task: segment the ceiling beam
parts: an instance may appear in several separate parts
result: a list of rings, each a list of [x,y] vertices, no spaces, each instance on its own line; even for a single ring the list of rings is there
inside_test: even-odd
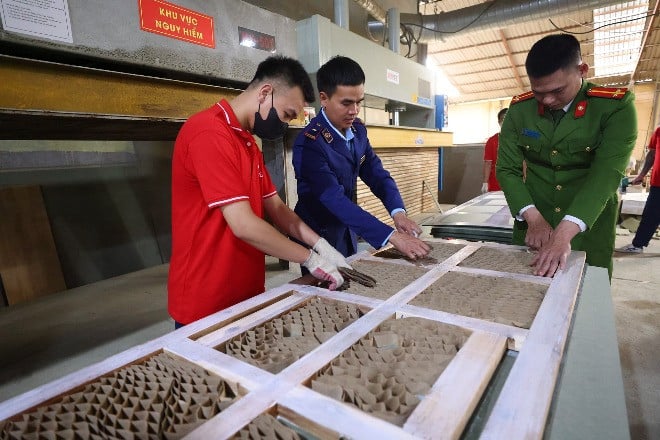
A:
[[[514,75],[519,86],[522,92],[524,89],[524,85],[522,80],[519,74],[517,66],[514,60],[506,37],[503,30],[499,28],[499,34],[510,64]]]
[[[648,26],[643,36],[637,60],[633,72],[631,73],[630,80],[631,84],[633,82],[638,72],[642,58],[642,54],[646,48],[646,43],[650,34],[655,31],[654,29],[658,13],[660,2],[660,0],[656,0],[656,3],[653,12],[650,17],[648,22]]]
[[[534,37],[542,37],[555,32],[550,29],[514,37],[507,37],[508,42],[519,40],[528,39]],[[450,49],[442,49],[433,51],[429,50],[427,55],[431,55],[452,52],[460,52],[469,49],[474,49],[474,44],[468,44],[460,46],[456,46]],[[591,39],[586,39],[585,35],[580,35],[579,38],[582,51],[584,54],[584,46],[593,45],[593,35]],[[583,25],[579,24],[568,26],[561,28],[565,30],[582,29]],[[500,42],[494,38],[493,40],[482,43],[479,45],[496,44]],[[432,45],[428,46],[432,48]]]

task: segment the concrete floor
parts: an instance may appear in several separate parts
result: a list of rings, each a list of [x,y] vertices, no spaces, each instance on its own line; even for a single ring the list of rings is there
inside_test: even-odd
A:
[[[161,265],[46,297],[36,301],[0,310],[0,402],[173,330],[173,322],[167,313],[166,281],[168,265]],[[660,314],[660,240],[653,240],[646,253],[641,255],[615,255],[612,290],[631,437],[635,439],[656,439],[660,437]],[[276,259],[267,259],[267,288],[275,287],[298,277],[296,273],[282,270]],[[617,236],[617,247],[630,242],[631,236]]]

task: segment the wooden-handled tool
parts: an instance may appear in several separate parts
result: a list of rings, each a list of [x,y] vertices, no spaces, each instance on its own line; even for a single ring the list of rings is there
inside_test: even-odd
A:
[[[356,270],[343,267],[339,267],[339,271],[345,279],[351,280],[356,282],[367,287],[372,288],[376,286],[377,282],[374,278],[366,274]]]

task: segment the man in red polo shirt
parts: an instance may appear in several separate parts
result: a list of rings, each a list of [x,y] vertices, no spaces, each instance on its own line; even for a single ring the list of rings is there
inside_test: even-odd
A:
[[[641,221],[631,244],[616,249],[617,252],[630,253],[639,253],[643,252],[643,248],[648,246],[650,241],[660,224],[660,155],[657,154],[657,150],[660,145],[660,126],[658,126],[653,134],[649,143],[645,162],[642,169],[639,174],[630,184],[635,185],[640,184],[650,169],[653,169],[651,176],[649,194],[642,215]]]
[[[484,151],[483,180],[481,191],[482,194],[487,192],[500,191],[501,189],[496,177],[496,166],[499,136],[499,132],[496,133],[487,140]],[[497,115],[499,128],[501,128],[503,122],[508,108],[502,108]]]
[[[314,102],[314,92],[307,73],[299,62],[288,57],[272,56],[260,63],[253,79],[245,90],[229,102],[224,100],[190,117],[180,130],[175,143],[172,164],[172,248],[168,284],[168,310],[178,327],[212,314],[265,291],[265,254],[303,264],[317,278],[329,281],[331,290],[342,285],[343,279],[337,268],[348,265],[345,258],[303,222],[278,196],[253,135],[270,140],[282,138],[289,122],[300,114],[307,102]],[[289,239],[284,233],[310,246],[311,250]],[[265,214],[282,233],[263,220]]]

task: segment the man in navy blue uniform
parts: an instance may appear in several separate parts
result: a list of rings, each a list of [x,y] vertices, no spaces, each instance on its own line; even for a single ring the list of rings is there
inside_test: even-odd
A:
[[[366,128],[357,116],[364,98],[365,75],[358,63],[348,57],[336,56],[323,65],[317,72],[317,84],[322,108],[320,112],[296,138],[293,150],[293,164],[297,181],[298,202],[294,210],[312,229],[345,256],[349,256],[357,252],[357,235],[377,249],[389,243],[409,258],[416,259],[428,255],[430,246],[417,238],[422,229],[406,215],[404,204],[396,184],[370,145]],[[393,219],[395,228],[383,223],[355,203],[357,180],[358,175],[383,203]],[[321,240],[321,247],[327,245]]]

